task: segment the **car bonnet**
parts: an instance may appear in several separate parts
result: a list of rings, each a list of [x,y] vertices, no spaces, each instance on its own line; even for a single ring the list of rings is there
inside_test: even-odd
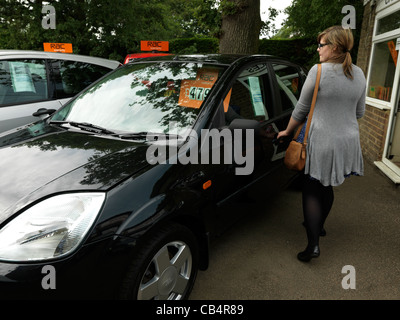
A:
[[[50,195],[66,192],[81,191],[106,190],[142,169],[149,166],[146,160],[147,144],[104,138],[92,135],[64,131],[44,135],[5,147],[0,148],[0,169],[1,173],[0,186],[0,224],[16,212],[30,203]]]

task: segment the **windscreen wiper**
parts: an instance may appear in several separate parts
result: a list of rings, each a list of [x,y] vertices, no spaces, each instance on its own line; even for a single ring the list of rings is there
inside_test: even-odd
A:
[[[107,129],[100,126],[89,123],[84,122],[64,121],[51,121],[50,124],[68,124],[71,126],[79,128],[85,131],[92,132],[98,134],[103,134],[112,135],[116,133],[112,131]]]
[[[133,139],[131,140],[138,139],[144,139],[148,140],[150,138],[155,141],[157,140],[164,139],[168,140],[173,139],[183,139],[180,135],[164,133],[160,133],[150,132],[142,131],[144,132],[139,132],[124,134],[118,134],[118,137],[122,139]]]
[[[89,123],[83,122],[82,123],[78,122],[69,122],[70,125],[81,129],[89,132],[93,132],[99,134],[109,134],[107,135],[115,134],[114,132],[100,126]]]

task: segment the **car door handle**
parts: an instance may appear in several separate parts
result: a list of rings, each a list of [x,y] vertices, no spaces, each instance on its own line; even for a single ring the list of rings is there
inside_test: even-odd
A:
[[[198,171],[189,176],[179,180],[176,182],[175,187],[180,188],[184,188],[184,187],[192,185],[198,182],[201,182],[205,176],[204,172],[202,171]]]
[[[205,175],[203,171],[198,171],[194,173],[186,179],[185,179],[187,183],[194,183],[199,181],[203,179]]]

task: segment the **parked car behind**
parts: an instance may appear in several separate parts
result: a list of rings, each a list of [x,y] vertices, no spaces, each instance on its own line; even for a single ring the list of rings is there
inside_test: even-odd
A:
[[[132,61],[137,61],[135,60],[152,57],[168,56],[172,54],[166,53],[158,53],[150,52],[148,53],[139,53],[127,54],[125,58],[124,63],[125,64]]]
[[[36,51],[10,50],[0,50],[0,132],[39,120],[31,114],[41,108],[48,109],[58,109],[63,104],[86,87],[107,73],[121,65],[119,62],[100,58],[73,54],[56,53]]]
[[[48,118],[0,135],[0,294],[8,298],[26,298],[33,297],[153,299],[185,299],[189,296],[199,269],[206,270],[208,265],[210,240],[233,223],[232,212],[224,209],[255,184],[263,182],[263,192],[284,187],[295,176],[282,165],[288,142],[274,144],[276,133],[286,127],[305,79],[305,73],[301,67],[288,61],[270,56],[190,55],[148,59],[126,64],[91,85]]]

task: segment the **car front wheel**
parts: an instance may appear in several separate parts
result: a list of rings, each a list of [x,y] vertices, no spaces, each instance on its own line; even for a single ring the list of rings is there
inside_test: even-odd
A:
[[[194,284],[198,269],[199,250],[196,239],[192,232],[185,227],[174,224],[160,229],[150,237],[138,251],[123,283],[122,298],[142,300],[183,300],[188,298]]]

